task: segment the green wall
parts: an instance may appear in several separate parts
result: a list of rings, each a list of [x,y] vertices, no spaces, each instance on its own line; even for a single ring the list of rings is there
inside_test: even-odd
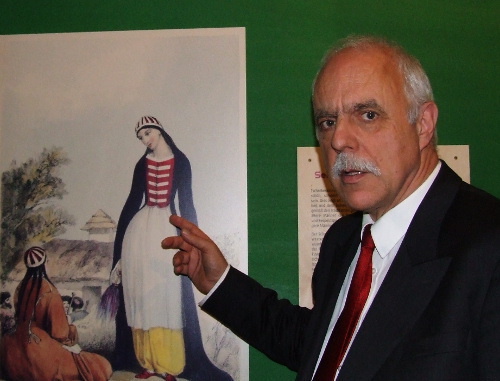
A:
[[[245,27],[247,39],[248,204],[249,210],[249,270],[251,275],[293,301],[298,301],[297,253],[296,147],[316,145],[311,121],[310,85],[324,51],[337,39],[351,33],[379,34],[397,41],[420,58],[430,77],[440,109],[439,144],[470,144],[471,183],[500,197],[500,127],[499,105],[500,29],[498,25],[500,2],[491,0],[377,0],[320,0],[252,0],[133,1],[103,0],[2,0],[0,4],[0,34],[10,34],[217,27]],[[293,380],[293,373],[251,349],[250,368],[251,380]]]

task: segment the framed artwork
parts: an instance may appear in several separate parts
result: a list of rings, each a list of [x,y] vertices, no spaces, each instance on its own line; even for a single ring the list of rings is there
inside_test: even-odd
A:
[[[24,326],[19,317],[19,288],[31,268],[27,261],[29,248],[37,247],[43,250],[42,262],[53,291],[58,293],[69,325],[77,329],[81,351],[105,358],[113,368],[112,380],[128,380],[140,375],[151,379],[206,380],[248,380],[248,347],[229,331],[200,310],[197,305],[203,297],[186,278],[174,276],[171,265],[172,252],[160,249],[161,238],[178,233],[167,221],[170,214],[179,214],[196,223],[216,241],[231,263],[246,272],[247,267],[246,108],[245,28],[158,30],[0,36],[0,148],[2,179],[2,229],[1,234],[2,342]],[[25,366],[19,357],[10,356],[3,377]],[[169,347],[155,344],[158,340],[169,343]]]

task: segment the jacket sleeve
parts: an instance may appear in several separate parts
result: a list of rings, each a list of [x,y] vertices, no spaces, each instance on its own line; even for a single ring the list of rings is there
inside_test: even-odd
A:
[[[203,305],[202,309],[217,319],[245,341],[275,361],[286,366],[292,370],[297,371],[300,364],[302,346],[304,338],[304,333],[307,327],[311,312],[308,308],[297,306],[284,299],[279,299],[275,291],[265,288],[248,276],[231,267],[226,277],[217,289]]]

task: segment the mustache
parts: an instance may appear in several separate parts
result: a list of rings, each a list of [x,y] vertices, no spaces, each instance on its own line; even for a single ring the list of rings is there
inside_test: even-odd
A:
[[[331,173],[334,178],[338,178],[343,173],[347,171],[351,171],[368,172],[373,174],[376,176],[380,176],[381,172],[379,168],[370,160],[358,157],[351,153],[340,152],[342,153],[338,154],[335,162],[331,170]]]

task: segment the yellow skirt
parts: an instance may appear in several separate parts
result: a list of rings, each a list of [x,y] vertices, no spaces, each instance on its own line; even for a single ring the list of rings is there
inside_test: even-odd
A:
[[[167,373],[175,376],[181,373],[185,366],[185,350],[182,330],[174,330],[158,327],[147,330],[132,329],[133,336],[134,350],[137,358],[141,366],[146,369],[160,374]]]

